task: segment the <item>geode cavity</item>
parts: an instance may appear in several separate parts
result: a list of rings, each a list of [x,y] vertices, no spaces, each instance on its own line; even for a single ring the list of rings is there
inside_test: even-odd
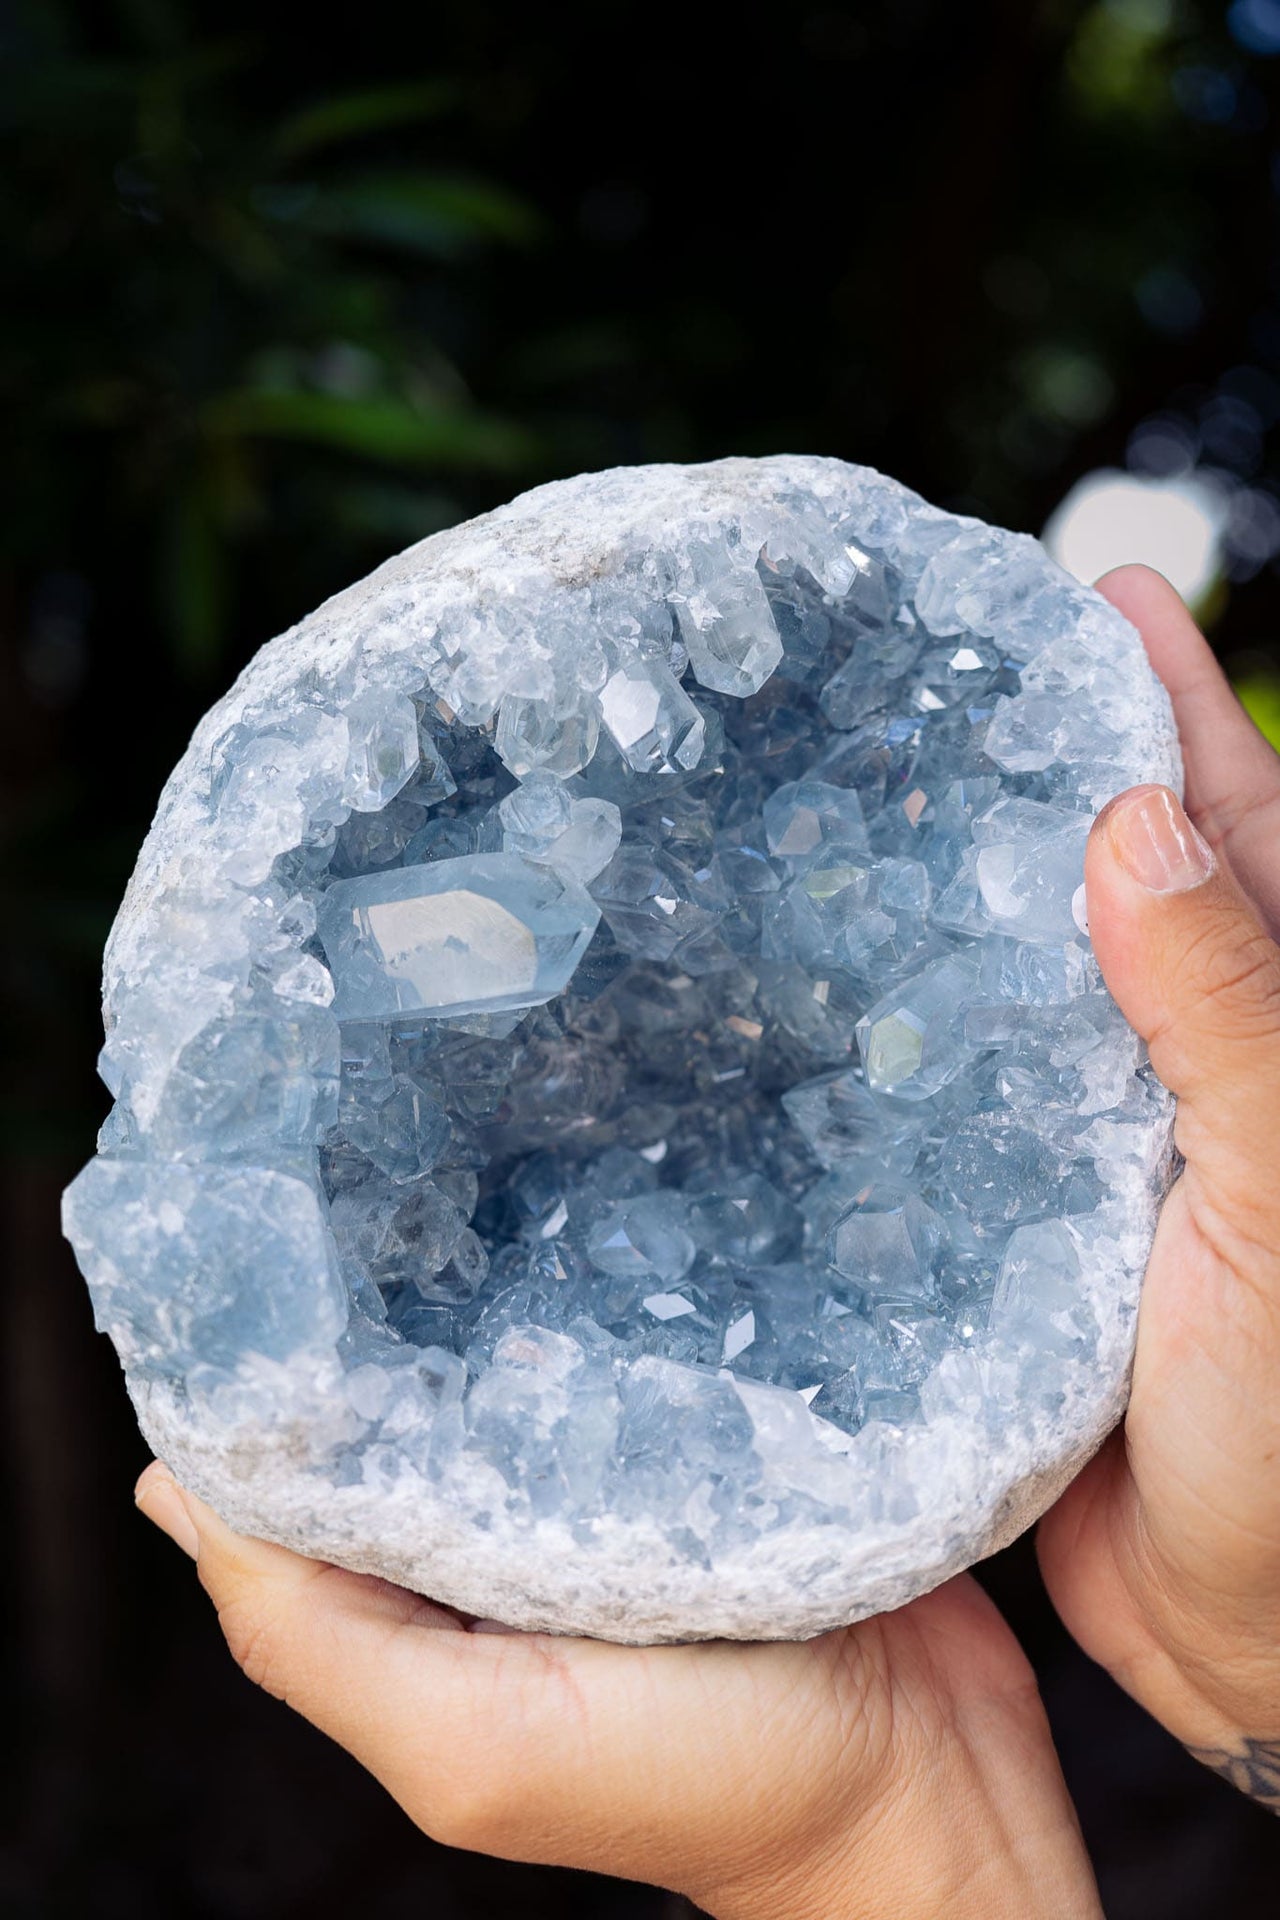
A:
[[[549,486],[399,556],[270,645],[205,720],[165,792],[106,954],[104,1077],[117,1100],[94,1159],[68,1192],[65,1220],[152,1447],[235,1526],[512,1623],[636,1640],[807,1635],[908,1599],[1011,1536],[1043,1508],[1119,1416],[1169,1133],[1169,1103],[1104,987],[1082,927],[1082,852],[1092,812],[1132,782],[1179,778],[1171,715],[1132,627],[1025,538],[942,513],[887,478],[828,459],[781,458],[611,472]]]

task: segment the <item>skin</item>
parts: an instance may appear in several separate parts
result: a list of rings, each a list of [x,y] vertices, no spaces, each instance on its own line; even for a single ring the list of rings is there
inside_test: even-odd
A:
[[[156,1463],[139,1481],[138,1505],[194,1557],[233,1654],[249,1676],[350,1749],[425,1831],[454,1846],[624,1875],[682,1891],[720,1920],[910,1920],[909,1916],[1099,1916],[1098,1897],[1030,1668],[1000,1614],[966,1575],[895,1613],[804,1643],[628,1649],[471,1623],[399,1589],[236,1536]],[[1104,811],[1090,840],[1085,879],[1092,937],[1109,985],[1179,1099],[1178,1142],[1187,1164],[1163,1211],[1141,1310],[1133,1399],[1125,1426],[1040,1525],[1039,1553],[1052,1599],[1079,1643],[1203,1760],[1280,1808],[1280,1472],[1280,1186],[1272,1164],[1280,1117],[1280,762],[1248,722],[1173,589],[1143,568],[1109,575],[1101,588],[1137,625],[1174,700],[1188,763],[1188,803],[1203,844],[1164,790],[1137,789]],[[1174,867],[1156,865],[1157,891],[1129,870],[1150,848],[1152,818],[1173,832]]]
[[[1142,631],[1153,663],[1172,695],[1186,756],[1188,810],[1217,856],[1218,870],[1199,887],[1177,894],[1145,895],[1109,855],[1107,816],[1095,831],[1086,872],[1091,933],[1108,986],[1149,1045],[1155,1071],[1179,1096],[1177,1142],[1188,1163],[1164,1207],[1145,1282],[1132,1399],[1125,1425],[1041,1524],[1037,1544],[1047,1587],[1068,1629],[1151,1713],[1208,1762],[1238,1779],[1251,1750],[1258,1797],[1280,1812],[1280,1180],[1280,952],[1280,761],[1244,714],[1176,594],[1158,575],[1132,567],[1108,577],[1102,588]]]

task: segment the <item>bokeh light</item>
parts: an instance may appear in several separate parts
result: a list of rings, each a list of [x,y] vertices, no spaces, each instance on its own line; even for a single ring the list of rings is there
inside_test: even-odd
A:
[[[1204,600],[1220,575],[1229,507],[1225,493],[1199,476],[1144,477],[1114,469],[1098,469],[1076,483],[1046,523],[1042,537],[1053,558],[1077,577],[1090,583],[1115,566],[1139,561],[1162,572],[1192,606]]]
[[[1280,0],[1234,0],[1228,11],[1228,26],[1233,37],[1241,46],[1254,53],[1266,56],[1280,54]]]

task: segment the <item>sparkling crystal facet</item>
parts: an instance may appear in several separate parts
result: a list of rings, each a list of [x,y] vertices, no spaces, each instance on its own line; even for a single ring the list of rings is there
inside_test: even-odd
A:
[[[423,1012],[451,1016],[531,1007],[563,992],[598,922],[599,910],[577,883],[515,853],[500,853],[456,859],[337,882],[325,892],[319,907],[318,933],[335,980],[334,1013],[344,1021]]]

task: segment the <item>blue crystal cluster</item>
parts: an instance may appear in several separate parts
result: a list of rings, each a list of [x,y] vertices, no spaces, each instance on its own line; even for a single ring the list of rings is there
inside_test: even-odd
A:
[[[1099,1329],[1080,1271],[1115,1226],[1110,1159],[1147,1155],[1164,1100],[1099,976],[1082,919],[1082,850],[1095,807],[1151,767],[1135,737],[1134,659],[1117,618],[1026,539],[938,513],[888,481],[856,477],[824,494],[784,485],[737,516],[696,516],[670,547],[617,552],[592,576],[540,573],[420,617],[402,584],[363,600],[325,656],[203,732],[187,765],[186,828],[165,838],[143,903],[112,949],[105,1076],[118,1100],[99,1153],[69,1193],[68,1229],[132,1378],[210,1402],[260,1363],[336,1354],[347,1394],[325,1455],[336,1485],[360,1476],[391,1441],[423,1472],[464,1456],[487,1463],[521,1511],[583,1514],[702,1493],[702,1520],[679,1520],[695,1556],[723,1525],[749,1525],[767,1384],[769,1419],[910,1432],[930,1418],[930,1384],[949,1355],[1032,1354],[1087,1364]]]

